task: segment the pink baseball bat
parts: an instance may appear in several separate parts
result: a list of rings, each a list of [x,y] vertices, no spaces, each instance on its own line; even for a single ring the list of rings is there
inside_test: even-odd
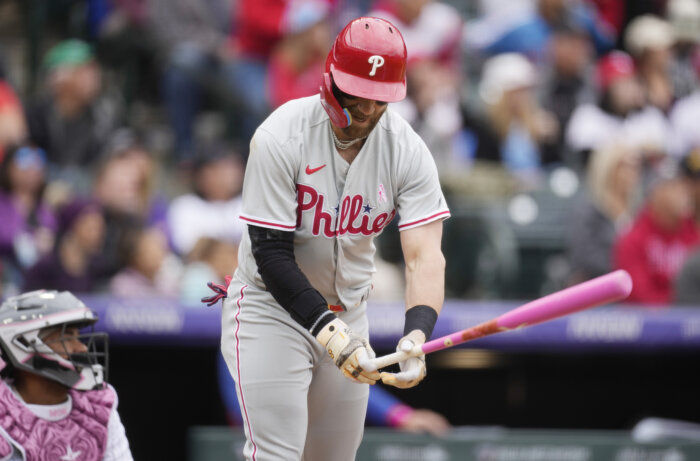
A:
[[[379,369],[409,358],[445,349],[475,339],[496,333],[522,328],[544,322],[583,310],[624,299],[630,294],[632,287],[632,281],[630,276],[625,270],[618,270],[551,294],[518,307],[484,323],[435,339],[414,347],[410,352],[397,352],[373,359],[373,363]]]

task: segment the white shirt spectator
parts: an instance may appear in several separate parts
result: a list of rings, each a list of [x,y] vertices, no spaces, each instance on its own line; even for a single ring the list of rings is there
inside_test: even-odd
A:
[[[430,59],[445,62],[453,61],[459,58],[459,50],[462,32],[462,20],[460,14],[453,6],[438,2],[429,2],[422,8],[418,17],[412,23],[407,24],[393,14],[383,9],[373,10],[369,15],[385,19],[392,23],[400,30],[406,44],[409,61],[424,59]]]
[[[696,146],[700,146],[700,130],[698,127],[698,120],[700,120],[700,90],[695,92],[679,100],[672,109],[670,115],[670,121],[673,127],[674,133],[674,137],[676,141],[673,152],[676,156],[681,157],[687,154],[689,150]]]
[[[241,207],[241,196],[236,197],[227,201],[207,201],[195,194],[187,194],[176,198],[172,201],[168,214],[168,224],[171,231],[173,246],[180,255],[186,255],[201,237],[210,237],[237,245],[240,241],[245,230],[245,225],[239,218]]]
[[[650,149],[668,152],[673,148],[672,128],[668,120],[659,109],[649,106],[624,118],[613,115],[604,111],[595,104],[585,104],[575,109],[567,126],[565,135],[567,145],[575,151],[593,150],[612,142],[623,139],[628,145],[644,149]]]

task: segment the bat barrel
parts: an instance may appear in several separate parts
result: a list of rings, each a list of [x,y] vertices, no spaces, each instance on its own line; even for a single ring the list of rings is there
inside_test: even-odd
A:
[[[415,356],[448,348],[473,339],[508,330],[533,325],[604,304],[621,300],[627,297],[632,289],[632,281],[630,276],[625,270],[618,270],[613,272],[565,289],[528,303],[482,324],[429,341],[420,346],[416,346],[409,354],[398,352],[373,359],[373,363],[380,368],[405,360],[409,356]]]
[[[497,323],[500,329],[512,329],[536,324],[586,309],[626,298],[630,294],[632,287],[632,281],[630,275],[625,270],[618,270],[610,273],[568,288],[538,299],[519,307],[500,316]]]

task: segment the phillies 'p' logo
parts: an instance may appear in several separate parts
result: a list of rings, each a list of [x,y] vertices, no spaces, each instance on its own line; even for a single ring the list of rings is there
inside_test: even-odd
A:
[[[374,76],[376,73],[377,68],[382,67],[384,64],[384,59],[382,56],[378,55],[374,55],[369,57],[368,61],[371,65],[372,63],[372,68],[370,72],[369,71],[369,76]]]

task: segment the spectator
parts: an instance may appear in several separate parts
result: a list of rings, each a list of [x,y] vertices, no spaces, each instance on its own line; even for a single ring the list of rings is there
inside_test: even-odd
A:
[[[119,129],[106,145],[101,165],[97,172],[94,188],[94,196],[100,200],[101,204],[110,211],[136,216],[147,225],[157,227],[164,231],[166,230],[167,199],[158,193],[157,175],[158,167],[151,152],[140,135],[129,129]]]
[[[2,161],[5,150],[12,145],[17,145],[25,141],[27,133],[24,111],[21,103],[11,86],[0,78],[0,163]]]
[[[616,38],[614,29],[604,22],[598,20],[599,13],[594,6],[584,2],[571,2],[564,0],[538,0],[535,11],[496,33],[488,32],[490,40],[486,41],[472,35],[478,33],[480,29],[468,33],[468,41],[475,44],[487,55],[491,56],[502,53],[515,52],[524,54],[538,64],[546,61],[546,52],[552,32],[559,24],[569,21],[575,21],[589,33],[598,53],[604,53],[611,49],[615,42]],[[505,15],[500,10],[498,14]]]
[[[537,4],[539,0],[523,0],[516,2],[509,0],[479,0],[475,2],[474,11],[467,23],[463,32],[465,46],[470,54],[474,52],[483,53],[491,45],[513,29],[530,20],[536,13]]]
[[[302,17],[296,21],[294,28],[285,35],[274,48],[271,54],[268,73],[268,80],[270,104],[274,108],[290,100],[302,97],[310,96],[319,92],[320,80],[319,76],[323,73],[326,57],[332,41],[330,26],[327,18],[329,11],[329,5],[324,2],[291,2],[301,8],[310,10],[303,14],[300,12],[296,14]]]
[[[451,5],[430,0],[420,0],[408,2],[401,0],[381,0],[370,15],[387,19],[400,30],[406,43],[408,58],[407,77],[410,82],[407,98],[392,105],[409,122],[424,140],[436,158],[437,162],[446,168],[453,156],[453,141],[462,124],[460,101],[460,86],[462,82],[461,55],[461,47],[462,21],[459,12]]]
[[[20,288],[23,273],[41,257],[49,253],[53,246],[57,224],[55,214],[44,200],[46,157],[42,149],[26,146],[8,150],[0,166],[0,228],[0,257],[4,262],[5,278],[15,288]]]
[[[700,146],[693,149],[681,162],[681,168],[687,182],[690,195],[693,205],[693,218],[698,229],[700,229]]]
[[[626,232],[631,224],[634,213],[633,206],[639,182],[639,171],[640,163],[637,152],[620,143],[616,143],[594,151],[589,162],[586,177],[588,185],[587,190],[581,201],[571,210],[567,233],[568,239],[567,245],[571,272],[569,283],[573,285],[609,272],[613,269],[612,253],[614,244],[619,235]]]
[[[239,0],[234,16],[234,32],[230,46],[230,52],[234,55],[234,59],[227,69],[229,83],[235,90],[244,116],[240,117],[240,136],[247,141],[252,135],[256,127],[270,111],[271,102],[268,96],[269,84],[267,78],[270,72],[268,66],[272,52],[283,37],[300,31],[322,12],[333,7],[337,0]]]
[[[668,22],[654,15],[644,15],[636,18],[628,25],[625,34],[625,46],[635,60],[637,71],[645,90],[645,98],[647,102],[665,112],[669,110],[674,100],[674,89],[670,71],[672,60],[672,46],[674,42],[673,30]]]
[[[79,40],[67,40],[53,47],[45,56],[44,65],[46,72],[47,93],[28,106],[27,115],[30,140],[47,152],[50,166],[58,170],[56,174],[60,176],[94,165],[105,144],[120,121],[119,111],[116,102],[105,97],[102,90],[101,73],[100,67],[94,59],[89,45]],[[78,173],[83,180],[87,181],[84,173]]]
[[[590,70],[593,59],[593,47],[589,36],[586,30],[573,21],[567,21],[554,28],[549,43],[549,50],[547,63],[543,67],[542,83],[539,88],[539,92],[543,107],[548,110],[555,116],[560,127],[566,127],[575,108],[581,105],[595,101],[595,91]],[[557,149],[560,153],[560,160],[570,160],[565,154],[564,132],[562,128],[557,139]]]
[[[227,90],[228,85],[223,84],[224,68],[232,55],[228,44],[230,23],[229,2],[222,0],[201,1],[195,0],[154,0],[149,3],[149,11],[152,28],[163,58],[164,64],[162,85],[164,102],[175,138],[175,148],[178,162],[190,162],[194,153],[194,138],[193,129],[196,115],[200,108],[202,97],[208,89],[218,93],[218,99],[227,99],[231,103],[231,92]]]
[[[242,0],[237,3],[237,8],[234,14],[234,34],[232,38],[232,46],[237,53],[236,61],[238,62],[242,86],[257,95],[264,91],[265,73],[266,75],[265,63],[275,46],[283,36],[286,28],[285,23],[294,23],[295,15],[287,15],[287,8],[292,2],[285,0]],[[264,104],[264,99],[257,104]],[[298,9],[292,11],[302,11]]]
[[[695,147],[700,145],[700,130],[697,129],[697,121],[700,116],[700,88],[697,88],[693,93],[677,101],[670,113],[669,117],[673,130],[674,143],[672,147],[672,152],[676,157],[681,157]]]
[[[128,441],[117,410],[117,393],[106,381],[108,372],[107,339],[105,333],[81,333],[79,329],[94,326],[98,316],[71,293],[40,290],[9,298],[0,305],[0,363],[0,456],[6,460],[57,460],[82,459],[110,461],[131,461],[132,457]],[[28,317],[42,321],[25,321]]]
[[[700,234],[691,217],[691,201],[684,182],[671,162],[662,162],[655,168],[645,204],[629,231],[621,236],[614,245],[614,268],[627,270],[632,277],[633,289],[626,301],[640,303],[667,304],[672,301],[673,283],[687,256],[700,241]]]
[[[578,106],[574,111],[565,130],[565,139],[568,147],[581,164],[585,165],[591,151],[623,137],[634,148],[642,149],[650,153],[667,152],[671,146],[671,126],[665,116],[658,108],[646,105],[643,88],[637,77],[634,62],[627,53],[616,51],[605,56],[598,61],[596,68],[596,75],[599,92],[599,98],[596,104],[591,103]]]
[[[629,6],[626,1],[612,0],[585,0],[594,6],[598,12],[598,16],[600,20],[613,29],[615,35],[620,35],[620,33],[624,27],[626,20],[629,15],[628,11]]]
[[[208,237],[201,237],[187,256],[187,262],[181,282],[179,291],[181,300],[185,303],[192,306],[199,306],[200,299],[211,294],[207,286],[208,282],[224,283],[227,274],[233,273],[237,267],[238,249],[237,245]]]
[[[123,262],[123,268],[112,279],[110,285],[110,292],[114,295],[123,297],[136,296],[147,296],[176,297],[178,293],[182,271],[182,266],[178,258],[170,252],[167,242],[159,230],[152,228],[134,227],[124,233],[121,240],[119,254]]]
[[[449,168],[454,161],[453,142],[463,123],[459,92],[459,77],[455,71],[432,60],[415,61],[408,69],[407,74],[411,84],[408,89],[407,98],[398,103],[394,103],[394,109],[402,115],[413,127],[426,143],[435,157],[439,168],[444,169]]]
[[[101,203],[106,224],[105,244],[101,253],[103,269],[106,274],[115,274],[121,267],[119,263],[119,242],[125,230],[135,225],[156,228],[167,238],[169,237],[167,227],[167,200],[156,193],[156,167],[152,155],[138,135],[130,130],[122,129],[115,134],[107,145],[93,185],[93,196]]]
[[[90,35],[96,42],[96,52],[100,61],[114,76],[121,89],[126,105],[130,106],[137,99],[152,103],[159,101],[157,89],[156,62],[159,58],[153,31],[149,24],[148,11],[149,0],[91,0],[87,5],[88,10],[87,14],[91,21],[88,25]]]
[[[674,282],[674,303],[681,304],[695,307],[700,306],[700,249],[694,249],[688,256]]]
[[[408,54],[409,66],[414,62],[428,60],[450,67],[455,73],[460,71],[461,50],[460,41],[462,34],[462,22],[459,12],[452,6],[442,2],[431,0],[416,0],[412,1],[396,0],[380,0],[368,15],[386,19],[396,26],[401,32],[406,44]]]
[[[537,178],[542,164],[558,160],[560,154],[555,150],[559,127],[553,115],[542,108],[536,100],[534,90],[537,80],[535,68],[522,54],[506,53],[491,58],[485,63],[479,91],[486,104],[488,118],[500,139],[500,152],[496,153],[498,160],[511,172],[529,182]]]
[[[79,293],[88,293],[96,290],[103,274],[98,269],[98,256],[103,244],[105,225],[101,209],[97,203],[89,199],[77,198],[60,208],[58,219],[58,230],[53,251],[42,258],[27,271],[23,290],[28,291],[44,288],[48,289],[67,290]]]
[[[666,6],[666,15],[674,35],[674,57],[670,71],[675,99],[677,99],[690,95],[700,84],[698,77],[700,62],[700,49],[699,45],[700,39],[700,3],[696,0],[669,0]]]
[[[171,203],[168,215],[168,222],[174,249],[180,255],[186,255],[191,251],[198,240],[203,237],[211,237],[235,245],[240,241],[245,227],[239,219],[241,207],[241,192],[244,168],[241,157],[227,147],[210,145],[202,148],[195,160],[193,175],[193,192],[175,198]]]

